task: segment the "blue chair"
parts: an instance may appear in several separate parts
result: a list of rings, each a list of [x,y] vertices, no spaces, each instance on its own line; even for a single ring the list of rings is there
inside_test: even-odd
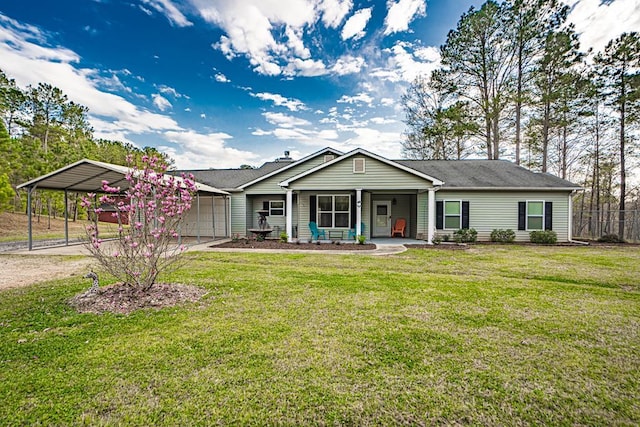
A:
[[[316,222],[311,221],[313,222],[309,222],[309,226],[312,236],[312,240],[320,240],[320,236],[321,237],[326,240],[326,234],[325,230],[322,230],[318,229]]]
[[[350,229],[348,233],[348,239],[356,239],[356,231],[355,227],[351,229]],[[361,230],[360,235],[364,235],[365,229],[365,225],[362,221],[361,224]]]

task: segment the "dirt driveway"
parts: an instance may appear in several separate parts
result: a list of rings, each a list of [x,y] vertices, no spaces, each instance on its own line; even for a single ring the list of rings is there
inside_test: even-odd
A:
[[[43,281],[68,277],[82,275],[87,273],[94,260],[91,257],[70,259],[66,257],[56,256],[22,255],[3,255],[0,255],[0,291],[6,289],[26,286]]]

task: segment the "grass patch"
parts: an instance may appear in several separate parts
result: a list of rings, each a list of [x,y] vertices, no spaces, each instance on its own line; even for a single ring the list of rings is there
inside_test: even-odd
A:
[[[389,258],[312,254],[284,254],[192,253],[187,267],[161,280],[199,285],[210,291],[201,302],[159,311],[139,311],[127,316],[78,314],[65,301],[88,286],[85,279],[71,279],[1,292],[0,308],[0,417],[6,424],[118,424],[143,425],[244,424],[409,424],[565,424],[635,425],[640,422],[638,399],[640,355],[640,295],[638,287],[640,256],[636,248],[581,248],[478,245],[467,251],[414,250]]]

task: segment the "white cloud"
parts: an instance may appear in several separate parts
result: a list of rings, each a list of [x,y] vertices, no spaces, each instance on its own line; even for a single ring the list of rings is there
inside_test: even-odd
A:
[[[171,0],[140,0],[145,4],[153,8],[160,13],[166,16],[173,26],[174,25],[181,27],[191,26],[193,23],[189,21],[183,13],[175,6]],[[141,7],[141,9],[147,13],[150,11]]]
[[[98,70],[83,68],[76,68],[75,64],[80,60],[79,56],[67,48],[47,46],[46,36],[38,28],[20,23],[0,13],[0,55],[3,69],[19,86],[36,85],[40,82],[48,83],[59,88],[73,101],[89,108],[89,121],[94,128],[96,137],[131,142],[132,134],[154,133],[162,131],[181,129],[175,120],[168,116],[150,112],[134,105],[121,96],[105,92],[100,89],[107,82],[114,84],[118,82],[110,77],[105,80]]]
[[[161,136],[166,140],[174,144],[178,145],[180,149],[170,146],[165,146],[159,147],[176,161],[176,166],[181,169],[206,169],[211,167],[222,168],[235,167],[242,163],[249,163],[258,157],[253,153],[232,148],[226,146],[226,141],[233,137],[225,133],[215,133],[203,134],[192,131],[170,131],[165,133]]]
[[[382,106],[391,106],[395,104],[395,100],[392,98],[382,98],[380,102]]]
[[[297,99],[287,98],[279,94],[269,93],[265,92],[255,94],[250,92],[250,96],[258,98],[265,101],[272,101],[274,105],[279,106],[283,106],[287,108],[291,111],[307,110],[307,108],[304,103]]]
[[[206,119],[207,117],[205,113],[201,113],[200,116],[201,119]]]
[[[337,60],[335,64],[331,68],[331,72],[335,74],[340,76],[350,74],[355,74],[360,72],[365,65],[365,60],[361,57],[356,57],[349,55],[344,55]]]
[[[284,69],[282,73],[288,76],[293,76],[297,75],[306,77],[310,77],[319,76],[327,74],[326,68],[323,62],[319,60],[314,60],[310,59],[304,60],[298,58],[294,58]]]
[[[168,86],[166,85],[158,85],[156,86],[160,93],[167,95],[170,95],[175,98],[189,98],[188,96],[178,93],[176,89]]]
[[[384,34],[387,35],[408,30],[410,22],[416,17],[426,15],[426,5],[425,0],[400,0],[396,2],[389,0],[387,4],[388,6],[388,13],[385,19],[385,29]]]
[[[153,94],[152,97],[154,106],[163,112],[167,110],[172,109],[172,104],[165,98],[162,95],[158,94]]]
[[[292,128],[302,126],[306,126],[312,124],[307,120],[291,116],[281,113],[266,112],[262,114],[268,122],[276,126],[287,128]]]
[[[373,99],[371,96],[363,92],[355,96],[351,96],[343,95],[339,100],[335,101],[339,103],[360,104],[365,104],[371,106]]]
[[[365,8],[357,11],[347,20],[343,27],[341,34],[343,40],[347,40],[353,38],[356,40],[362,38],[365,34],[364,30],[372,14],[372,8]]]
[[[581,47],[585,50],[593,46],[595,52],[602,50],[610,40],[616,38],[624,32],[640,31],[640,0],[616,0],[611,2],[599,0],[562,0],[572,8],[568,16],[568,21],[574,23],[576,32],[580,34]]]
[[[402,150],[401,139],[401,131],[397,132],[382,132],[375,129],[363,127],[352,129],[354,136],[343,141],[333,144],[334,148],[344,152],[350,151],[356,148],[362,148],[383,156],[387,158],[394,159],[399,157]]]
[[[411,82],[419,75],[429,76],[433,70],[439,67],[440,63],[440,57],[436,48],[422,48],[414,49],[413,45],[409,43],[399,41],[390,49],[385,49],[384,52],[390,54],[386,64],[382,67],[373,70],[369,75],[376,77],[395,83],[400,82]]]
[[[229,79],[223,74],[219,72],[214,76],[214,77],[217,82],[224,83],[228,83],[232,80]]]
[[[397,121],[398,120],[381,117],[374,117],[369,120],[372,122],[372,123],[380,125],[396,123]]]
[[[322,21],[327,28],[337,28],[344,19],[345,17],[350,11],[353,5],[352,0],[324,0],[318,5],[318,9],[322,14]]]

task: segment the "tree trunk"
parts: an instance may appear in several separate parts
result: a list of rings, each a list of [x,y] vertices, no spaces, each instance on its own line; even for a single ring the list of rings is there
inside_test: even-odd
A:
[[[624,239],[625,229],[625,210],[626,188],[625,148],[625,123],[626,91],[625,84],[626,86],[625,77],[626,70],[624,66],[621,75],[621,86],[620,125],[620,195],[619,212],[618,233],[619,239]]]

